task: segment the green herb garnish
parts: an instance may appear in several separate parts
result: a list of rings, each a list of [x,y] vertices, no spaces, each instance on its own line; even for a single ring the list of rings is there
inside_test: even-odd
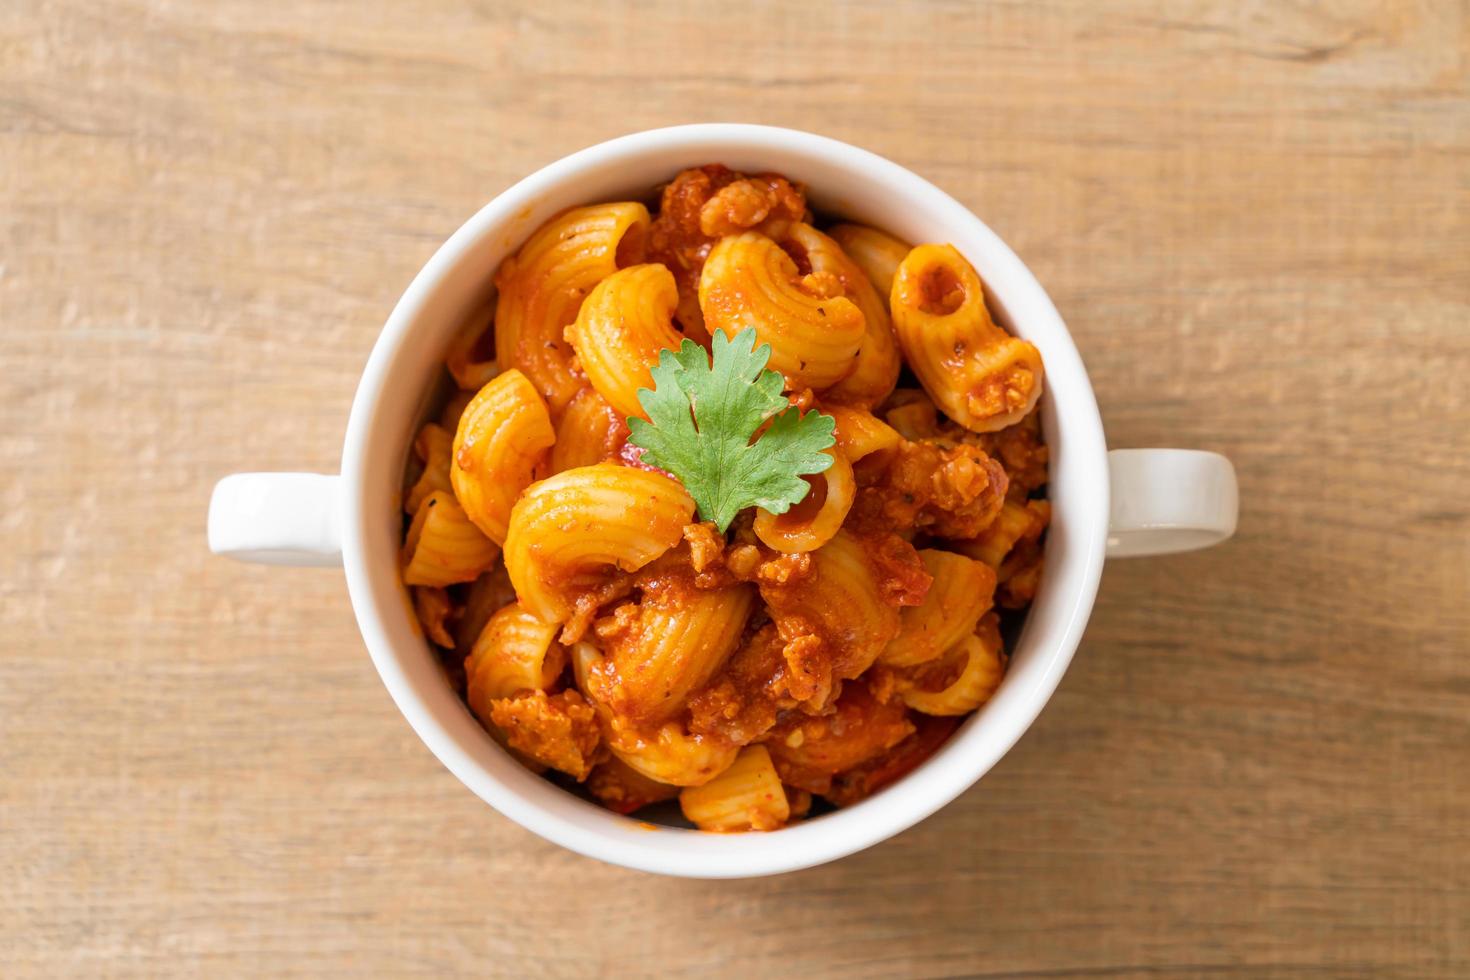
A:
[[[768,344],[755,349],[755,330],[747,327],[730,340],[719,330],[714,333],[711,358],[701,346],[686,338],[678,351],[664,350],[651,372],[656,388],[638,390],[638,399],[649,419],[629,418],[630,443],[644,449],[643,461],[676,475],[694,499],[701,519],[713,521],[723,533],[740,510],[754,505],[779,515],[804,498],[811,487],[801,476],[823,472],[832,464],[832,457],[822,451],[834,445],[835,419],[815,411],[800,413],[782,393],[783,379],[779,372],[764,370],[772,351]],[[770,425],[753,441],[752,436],[769,418]]]

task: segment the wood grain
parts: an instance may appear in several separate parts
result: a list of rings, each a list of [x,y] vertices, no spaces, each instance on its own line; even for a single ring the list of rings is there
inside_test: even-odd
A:
[[[1463,3],[1149,2],[746,4],[224,2],[22,0],[0,6],[0,953],[5,976],[358,973],[532,976],[1154,977],[1463,976],[1470,972],[1470,104],[1470,7]],[[569,151],[628,130],[707,119],[761,121],[823,132],[885,153],[951,190],[1013,244],[1051,291],[1089,362],[1114,446],[1192,445],[1229,453],[1243,482],[1237,540],[1208,554],[1111,564],[1082,651],[1041,721],[979,786],[913,831],[839,864],[774,879],[729,883],[666,880],[603,866],[558,850],[485,808],[428,754],[393,708],[360,645],[339,573],[239,566],[207,555],[202,530],[209,486],[232,469],[333,469],[354,383],[381,322],[414,271],[461,220],[514,179]]]

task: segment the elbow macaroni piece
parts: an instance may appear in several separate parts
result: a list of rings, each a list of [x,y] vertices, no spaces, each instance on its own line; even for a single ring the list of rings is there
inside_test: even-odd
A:
[[[586,640],[580,640],[572,644],[570,654],[570,662],[576,687],[585,693],[591,702],[597,705],[597,699],[593,694],[601,688],[593,686],[593,672],[602,670],[605,663],[605,657],[596,645]]]
[[[742,750],[731,765],[718,776],[701,786],[683,789],[679,795],[680,807],[685,816],[701,830],[712,832],[768,831],[781,828],[791,816],[788,798],[767,749],[761,745],[752,745]]]
[[[583,303],[574,323],[566,329],[566,338],[577,353],[578,360],[593,388],[623,416],[645,417],[637,395],[639,388],[653,388],[650,367],[657,364],[661,349],[678,349],[682,338],[674,328],[672,319],[679,300],[674,277],[663,265],[645,264],[619,270],[600,282]]]
[[[483,719],[489,720],[492,701],[513,696],[524,691],[544,691],[557,679],[566,663],[566,651],[555,639],[557,625],[543,622],[527,612],[516,602],[499,610],[491,617],[465,660],[467,699],[473,711]]]
[[[933,578],[933,584],[921,605],[904,608],[900,614],[901,625],[898,634],[883,650],[879,659],[885,665],[896,667],[912,666],[935,659],[974,630],[977,622],[991,607],[996,580],[995,571],[983,563],[955,553],[922,548],[919,553],[925,569]]]
[[[779,552],[792,553],[814,551],[832,539],[846,518],[854,499],[856,490],[852,466],[843,452],[832,449],[826,451],[834,462],[825,472],[802,477],[812,488],[805,497],[782,514],[774,514],[762,508],[757,508],[753,526],[754,533],[765,545]]]
[[[457,389],[449,398],[441,412],[439,420],[439,425],[452,435],[457,431],[459,423],[465,409],[478,391],[482,385],[471,389]]]
[[[469,318],[451,343],[445,359],[445,365],[459,388],[475,392],[498,373],[498,366],[493,356],[495,334],[493,305],[487,305],[477,311]]]
[[[936,404],[954,420],[973,432],[993,432],[1018,422],[1032,410],[1042,392],[1043,368],[1039,351],[1032,344],[1005,332],[993,322],[985,304],[983,284],[972,266],[951,245],[920,245],[912,250],[898,268],[890,299],[894,327],[907,362]]]
[[[453,496],[446,491],[434,491],[421,503],[407,533],[402,554],[403,581],[406,585],[440,587],[473,580],[493,564],[499,552],[498,547],[473,524]]]
[[[836,241],[806,223],[796,223],[787,230],[781,244],[787,250],[801,256],[813,274],[834,276],[844,293],[860,310],[864,319],[864,335],[852,372],[825,391],[823,396],[826,400],[856,405],[871,406],[883,400],[894,388],[901,366],[900,354],[893,333],[887,306],[863,271],[843,250]]]
[[[1019,541],[1037,539],[1050,521],[1050,503],[1044,500],[1008,500],[990,527],[973,539],[952,543],[958,551],[998,570]]]
[[[644,590],[634,619],[604,645],[618,681],[610,704],[615,710],[639,723],[662,723],[684,708],[688,694],[707,683],[736,649],[755,599],[755,590],[745,583],[712,590],[694,588],[692,581],[680,576],[671,576]]]
[[[584,641],[575,644],[572,653],[572,668],[578,687],[584,691],[597,712],[604,743],[615,757],[644,778],[663,784],[682,787],[703,785],[731,765],[740,747],[720,737],[691,733],[683,720],[673,719],[652,727],[642,725],[612,709],[603,696],[617,678],[608,674],[609,659],[592,644]]]
[[[902,438],[899,432],[863,407],[839,406],[824,406],[819,410],[834,417],[836,447],[853,464],[872,454],[884,452],[897,447]]]
[[[446,621],[451,611],[451,604],[446,589],[438,587],[413,586],[411,590],[415,612],[425,635],[437,646],[447,649],[454,648],[454,640],[448,631]]]
[[[882,298],[883,304],[887,305],[897,269],[910,250],[911,246],[877,229],[857,224],[840,224],[830,229],[829,233],[851,259],[861,268]]]
[[[628,435],[628,429],[622,417],[616,413],[604,398],[591,388],[584,388],[572,399],[557,425],[555,442],[552,448],[550,474],[610,460],[617,457]]]
[[[943,656],[942,668],[951,668],[958,662],[959,672],[953,681],[937,690],[929,690],[921,685],[901,688],[901,698],[909,707],[924,714],[939,716],[961,716],[975,710],[992,697],[1004,676],[1005,662],[997,615],[991,612],[982,619],[975,633],[966,636]]]
[[[915,389],[903,389],[895,393],[884,416],[886,422],[898,432],[904,439],[917,442],[937,437],[940,432],[937,409],[926,392]]]
[[[454,639],[453,650],[462,656],[467,656],[492,616],[502,608],[515,601],[515,595],[502,564],[498,564],[492,569],[464,587],[461,604],[451,632]]]
[[[505,542],[511,509],[518,495],[532,482],[535,470],[556,438],[545,403],[529,380],[517,369],[504,372],[485,385],[465,409],[453,442],[451,476],[454,492],[470,518],[490,538],[501,545]]]
[[[420,504],[433,492],[453,490],[450,475],[453,439],[453,433],[434,423],[428,423],[420,431],[414,442],[414,453],[423,462],[423,470],[419,478],[404,497],[404,509],[409,514],[416,514]]]
[[[630,727],[614,716],[604,727],[604,738],[613,755],[642,775],[657,782],[683,787],[703,785],[720,774],[732,764],[739,750],[738,746],[715,737],[690,734],[681,721],[669,721],[649,732]]]
[[[575,320],[583,300],[596,285],[621,267],[641,262],[650,221],[646,207],[637,202],[622,202],[571,209],[545,223],[498,273],[499,298],[496,311],[496,355],[501,368],[518,368],[529,378],[546,401],[553,416],[558,416],[583,384],[574,372],[563,329]]]
[[[846,296],[819,296],[807,291],[795,262],[772,239],[755,231],[722,238],[710,251],[699,282],[699,300],[707,330],[720,330],[733,337],[747,327],[755,328],[758,344],[769,344],[772,349],[769,367],[786,376],[788,389],[827,388],[853,372],[865,330],[862,311]]]
[[[762,583],[761,589],[774,621],[808,623],[830,649],[831,677],[813,679],[818,700],[825,700],[824,686],[829,688],[833,681],[854,678],[870,667],[884,647],[899,633],[900,612],[888,602],[880,586],[878,576],[860,539],[840,529],[827,544],[811,553],[812,573],[791,584]]]
[[[637,571],[680,541],[683,527],[691,521],[696,505],[678,481],[659,473],[606,462],[565,471],[529,487],[512,508],[505,546],[505,564],[523,607],[547,622],[563,623],[573,612],[575,595],[606,579],[610,570]]]

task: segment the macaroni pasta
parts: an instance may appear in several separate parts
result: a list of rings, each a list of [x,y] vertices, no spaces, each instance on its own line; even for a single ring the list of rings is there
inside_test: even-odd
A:
[[[492,541],[505,544],[511,508],[518,494],[532,482],[534,472],[556,439],[546,407],[539,394],[521,372],[512,368],[485,385],[464,409],[453,442],[450,476],[455,494],[470,518]]]
[[[784,376],[791,388],[826,388],[853,373],[866,328],[861,310],[843,294],[840,282],[833,275],[801,274],[795,262],[775,241],[755,231],[722,238],[711,251],[700,279],[699,298],[706,328],[733,336],[746,327],[754,327],[758,343],[771,345],[770,366]]]
[[[426,641],[441,653],[446,675],[489,734],[518,760],[624,815],[659,805],[703,832],[771,831],[885,790],[926,760],[1005,683],[1006,643],[1044,579],[1048,455],[1036,409],[1044,381],[1040,352],[995,324],[979,274],[951,245],[907,245],[873,227],[826,223],[807,206],[803,185],[776,174],[742,174],[713,163],[680,173],[661,191],[655,214],[640,200],[594,204],[561,212],[533,233],[495,274],[496,295],[449,342],[444,365],[454,385],[415,434],[404,481],[401,577]],[[721,357],[743,358],[736,378]]]
[[[908,253],[895,274],[890,301],[895,331],[908,363],[936,405],[962,426],[976,432],[993,432],[1018,422],[1033,409],[1042,391],[1042,361],[1034,345],[1008,334],[994,323],[985,303],[984,289],[974,269],[951,245],[921,245]]]
[[[573,369],[563,330],[576,319],[584,298],[598,284],[620,268],[641,261],[649,220],[645,206],[630,202],[571,209],[552,219],[532,236],[515,256],[504,264],[495,278],[499,294],[495,317],[496,359],[503,369],[515,368],[523,372],[546,400],[553,414],[558,416],[583,384]]]

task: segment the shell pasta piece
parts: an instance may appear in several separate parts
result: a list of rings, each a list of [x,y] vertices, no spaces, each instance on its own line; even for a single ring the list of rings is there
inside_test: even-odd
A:
[[[478,716],[489,719],[490,701],[513,696],[523,691],[548,689],[566,665],[566,651],[555,639],[557,625],[543,622],[527,612],[516,602],[497,611],[486,625],[465,661],[468,703]]]
[[[574,323],[565,332],[591,385],[622,417],[643,415],[637,396],[638,389],[654,387],[649,368],[657,362],[661,349],[678,349],[682,338],[673,326],[673,315],[679,299],[673,275],[663,265],[647,264],[623,269],[602,280],[586,298]]]
[[[752,530],[766,546],[783,553],[792,553],[813,551],[830,541],[840,528],[852,505],[855,495],[855,485],[852,466],[840,451],[827,450],[834,464],[822,473],[802,477],[812,486],[805,498],[782,514],[776,514],[758,507]]]
[[[975,633],[968,635],[942,657],[937,665],[941,683],[932,689],[925,683],[928,670],[920,668],[920,679],[914,685],[901,687],[901,697],[910,708],[928,715],[945,716],[961,716],[975,710],[991,698],[1004,676],[1005,662],[998,621],[995,613],[989,613],[982,620]]]
[[[900,615],[901,625],[898,634],[884,649],[879,659],[886,665],[900,667],[923,663],[936,658],[973,631],[977,622],[991,607],[996,580],[995,571],[983,563],[958,554],[930,549],[920,549],[919,554],[926,570],[935,580],[921,605],[905,608]]]
[[[857,224],[839,224],[829,230],[829,234],[864,272],[887,305],[894,277],[899,266],[910,250],[911,246],[877,229]]]
[[[421,503],[406,535],[402,555],[402,578],[405,585],[443,587],[451,584],[472,581],[492,565],[499,553],[498,547],[471,522],[451,493],[436,490]]]
[[[1043,370],[1039,351],[1032,344],[1005,332],[993,322],[985,303],[983,284],[970,263],[951,245],[921,245],[913,249],[899,266],[892,288],[891,305],[894,328],[908,364],[936,404],[955,421],[974,432],[993,432],[1020,421],[1035,405],[1042,392]]]
[[[511,508],[520,492],[532,482],[534,471],[554,442],[555,435],[545,403],[527,378],[518,370],[509,370],[486,384],[464,410],[453,444],[451,478],[455,494],[474,523],[492,540],[504,544]]]
[[[586,295],[619,268],[641,262],[649,224],[647,208],[633,201],[569,209],[543,225],[497,273],[496,358],[502,368],[517,368],[527,376],[547,402],[553,416],[558,416],[583,384],[571,365],[572,352],[563,335],[565,327],[573,322]]]
[[[754,327],[758,344],[770,344],[772,351],[769,366],[784,375],[791,390],[807,387],[822,390],[852,373],[865,331],[862,311],[835,286],[832,290],[803,288],[812,277],[803,277],[791,257],[772,239],[755,231],[722,238],[711,250],[700,277],[699,300],[707,330],[721,330],[732,338],[745,328]]]
[[[569,470],[532,485],[517,501],[511,513],[505,547],[505,563],[518,596],[526,609],[547,622],[564,623],[574,612],[578,597],[606,580],[611,571],[637,571],[676,544],[694,514],[694,502],[678,482],[661,473],[605,463]]]
[[[685,816],[701,830],[713,832],[766,831],[778,829],[792,816],[786,793],[766,748],[761,745],[752,745],[742,750],[731,765],[717,777],[701,786],[683,789],[679,795],[680,807]]]

